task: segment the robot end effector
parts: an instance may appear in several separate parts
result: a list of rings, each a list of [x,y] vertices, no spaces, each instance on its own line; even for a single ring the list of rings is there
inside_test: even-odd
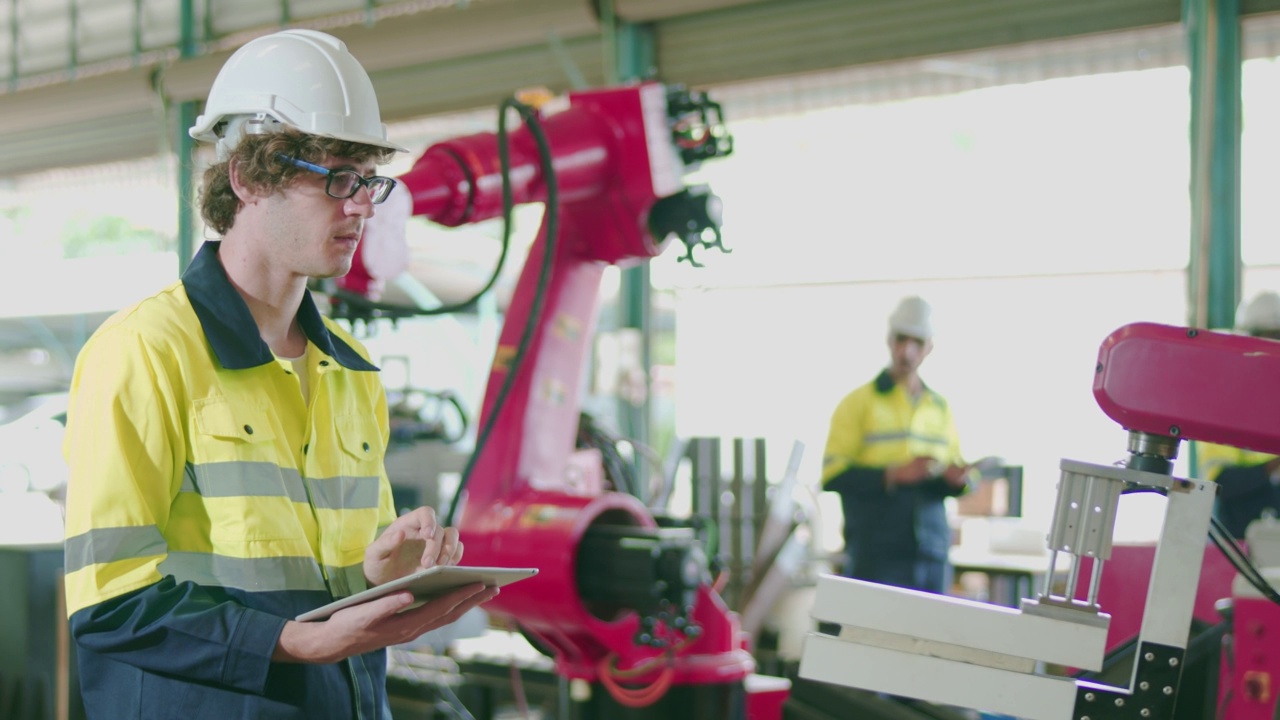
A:
[[[1102,562],[1108,559],[1119,496],[1129,488],[1159,489],[1182,497],[1205,496],[1178,512],[1186,513],[1185,522],[1208,525],[1215,487],[1212,483],[1170,477],[1181,440],[1195,440],[1266,452],[1280,452],[1280,409],[1273,403],[1259,401],[1258,388],[1280,371],[1280,345],[1272,340],[1151,323],[1132,323],[1113,331],[1100,345],[1092,390],[1102,411],[1128,431],[1128,454],[1123,467],[1095,465],[1064,459],[1052,529],[1047,539],[1051,557],[1049,577],[1059,552],[1094,560],[1087,602],[1075,601],[1077,576],[1073,568],[1064,596],[1051,596],[1048,583],[1038,602],[1095,612]]]

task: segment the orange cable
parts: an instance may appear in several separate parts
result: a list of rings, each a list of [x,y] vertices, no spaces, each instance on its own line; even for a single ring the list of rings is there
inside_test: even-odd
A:
[[[626,707],[639,708],[651,705],[664,696],[674,680],[674,667],[669,662],[663,669],[653,683],[643,688],[630,688],[622,686],[614,676],[617,669],[613,664],[616,654],[612,653],[600,660],[598,667],[601,682],[615,700]]]

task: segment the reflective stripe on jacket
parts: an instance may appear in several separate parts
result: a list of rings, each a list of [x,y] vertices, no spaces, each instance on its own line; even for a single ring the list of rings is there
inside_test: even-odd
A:
[[[110,718],[381,718],[385,699],[385,653],[373,653],[331,665],[273,664],[270,658],[286,619],[366,588],[362,567],[364,549],[395,516],[383,458],[389,434],[385,394],[377,371],[357,341],[318,311],[308,293],[297,316],[308,338],[309,408],[290,367],[276,361],[217,258],[218,242],[205,242],[180,282],[112,317],[93,334],[76,361],[64,451],[70,467],[66,524],[66,595],[86,708]]]

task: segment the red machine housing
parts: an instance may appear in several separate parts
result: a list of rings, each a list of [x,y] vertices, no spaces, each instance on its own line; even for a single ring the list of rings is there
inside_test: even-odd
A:
[[[623,608],[590,607],[581,599],[577,562],[583,537],[593,526],[656,528],[655,517],[639,499],[581,479],[601,475],[599,455],[575,449],[583,372],[595,324],[600,281],[607,265],[639,263],[661,253],[668,242],[650,232],[654,204],[681,191],[687,164],[674,140],[668,88],[656,82],[568,94],[567,105],[541,108],[539,116],[559,194],[558,206],[548,210],[508,308],[478,424],[494,423],[487,442],[477,449],[455,521],[466,543],[466,564],[538,567],[537,577],[508,587],[486,607],[495,615],[509,618],[555,656],[560,675],[595,681],[605,666],[622,670],[660,666],[668,683],[689,685],[738,682],[755,670],[735,617],[708,583],[698,588],[690,620],[701,633],[667,650],[637,643],[640,616]],[[431,145],[400,180],[412,194],[413,213],[450,227],[496,217],[503,213],[503,187],[498,134],[480,133]],[[538,139],[526,124],[508,134],[510,192],[514,203],[547,202],[548,190]],[[511,372],[516,374],[499,406],[498,390]],[[547,221],[556,210],[559,226],[552,237]],[[526,321],[537,312],[531,335],[523,338]]]
[[[1265,597],[1237,597],[1232,602],[1232,633],[1222,652],[1218,705],[1221,717],[1233,720],[1273,720],[1280,704],[1280,606]]]
[[[1112,332],[1100,346],[1093,391],[1101,410],[1127,430],[1187,440],[1196,440],[1280,455],[1280,406],[1268,391],[1280,374],[1280,341],[1150,323],[1132,323]]]
[[[1107,337],[1100,348],[1093,390],[1102,411],[1129,430],[1188,440],[1209,442],[1280,455],[1280,405],[1275,399],[1276,378],[1280,378],[1280,341],[1148,323],[1134,323],[1120,328]],[[1242,595],[1227,589],[1230,579],[1218,558],[1216,571],[1208,559],[1221,557],[1213,548],[1206,551],[1206,572],[1202,574],[1196,615],[1211,622],[1217,613],[1204,606],[1229,597],[1230,631],[1223,643],[1218,694],[1218,716],[1235,720],[1272,720],[1280,707],[1280,605],[1256,594]],[[1129,594],[1139,585],[1131,572],[1120,572]],[[1202,597],[1210,588],[1217,589],[1217,597]]]

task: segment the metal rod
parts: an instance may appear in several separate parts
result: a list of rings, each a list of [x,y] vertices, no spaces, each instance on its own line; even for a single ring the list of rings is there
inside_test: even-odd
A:
[[[1048,566],[1044,580],[1043,589],[1041,595],[1046,598],[1052,598],[1052,586],[1056,567],[1056,563],[1058,554],[1058,550],[1051,550],[1050,553]]]
[[[1096,606],[1101,579],[1103,565],[1104,561],[1099,557],[1094,557],[1091,571],[1091,575],[1088,596],[1088,602],[1090,606]]]
[[[1069,601],[1074,600],[1079,578],[1079,558],[1077,557],[1072,563],[1069,573],[1066,590],[1064,594],[1064,598]]]

